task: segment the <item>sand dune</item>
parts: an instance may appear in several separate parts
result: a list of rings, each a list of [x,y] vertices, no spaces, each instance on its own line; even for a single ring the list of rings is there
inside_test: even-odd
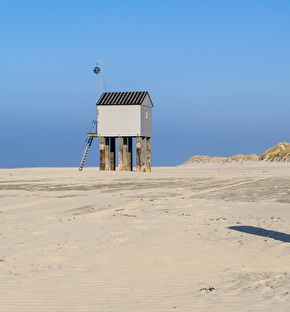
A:
[[[173,168],[153,168],[152,173],[122,172],[101,172],[96,168],[89,168],[81,172],[74,168],[50,168],[0,169],[0,245],[0,301],[1,311],[209,311],[288,311],[290,300],[290,272],[289,268],[290,228],[290,175],[289,164],[255,162],[239,164],[195,164]]]
[[[192,156],[187,159],[183,164],[200,163],[234,163],[251,162],[256,161],[279,162],[290,162],[290,143],[282,142],[267,150],[260,156],[255,154],[245,155],[241,154],[233,155],[229,157],[211,157],[206,155],[200,156]]]
[[[290,144],[285,142],[282,142],[278,144],[264,152],[260,157],[260,160],[262,160],[274,162],[289,162],[290,160]]]

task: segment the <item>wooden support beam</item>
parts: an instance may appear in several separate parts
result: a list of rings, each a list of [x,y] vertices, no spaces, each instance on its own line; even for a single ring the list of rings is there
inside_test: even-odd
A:
[[[147,139],[147,171],[150,172],[151,172],[151,139],[149,136]]]
[[[118,170],[122,171],[123,169],[123,139],[124,138],[120,137],[118,139]]]
[[[127,163],[128,167],[128,170],[131,171],[133,170],[133,164],[132,155],[133,157],[132,152],[132,141],[133,141],[132,137],[128,137],[128,159]]]
[[[110,139],[111,138],[107,137],[105,139],[105,170],[110,170]]]
[[[136,171],[139,172],[141,171],[141,137],[139,136],[137,137],[136,138]]]
[[[115,170],[116,155],[115,152],[115,137],[111,137],[110,140],[110,170]]]
[[[142,137],[141,150],[141,170],[142,172],[146,172],[146,168],[147,168],[146,164],[147,156],[147,139],[146,137]]]
[[[100,137],[100,170],[116,170],[116,142],[115,137]],[[151,138],[137,136],[136,139],[136,171],[151,172]],[[133,153],[132,149],[133,145],[133,137],[118,137],[118,164],[117,169],[121,171],[123,170],[128,171],[133,171]]]
[[[123,139],[123,169],[124,171],[128,171],[128,139],[129,138],[125,137]]]
[[[100,165],[100,170],[105,170],[105,139],[104,137],[100,137],[100,163],[99,167]]]

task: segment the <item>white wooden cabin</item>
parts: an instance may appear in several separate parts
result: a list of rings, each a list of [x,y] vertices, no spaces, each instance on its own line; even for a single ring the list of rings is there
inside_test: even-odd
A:
[[[143,91],[141,92],[104,92],[97,102],[97,135],[100,139],[100,170],[115,170],[116,155],[115,150],[115,139],[118,138],[118,170],[133,170],[132,159],[132,140],[136,137],[136,171],[151,171],[151,147],[152,125],[152,112],[153,104],[148,92]]]
[[[148,92],[104,92],[97,102],[97,131],[99,137],[152,137],[152,112],[153,104]]]

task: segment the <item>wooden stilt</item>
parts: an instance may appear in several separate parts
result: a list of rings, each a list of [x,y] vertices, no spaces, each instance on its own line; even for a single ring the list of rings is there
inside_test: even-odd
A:
[[[114,170],[118,170],[133,171],[133,153],[132,149],[133,145],[133,137],[118,137],[118,164],[116,167],[116,141],[115,137],[100,137],[100,170]],[[142,137],[138,136],[136,139],[136,171],[141,172],[151,172],[151,137]]]
[[[146,168],[147,152],[147,139],[146,137],[142,137],[141,152],[141,170],[142,172],[146,172]]]
[[[105,139],[104,137],[100,137],[100,170],[105,170]]]
[[[128,171],[128,139],[129,138],[125,137],[123,139],[123,170]]]
[[[118,170],[122,171],[123,169],[123,139],[124,138],[120,137],[118,139]]]
[[[137,137],[136,138],[136,171],[139,172],[141,171],[141,137],[139,136]]]
[[[116,138],[112,137],[110,139],[110,170],[115,170],[116,155],[115,154],[115,139]]]
[[[147,171],[150,172],[151,172],[151,139],[149,136],[147,139]]]
[[[132,137],[128,137],[128,170],[131,171],[132,171],[133,167],[132,154]]]
[[[105,140],[105,170],[110,170],[110,138],[106,137]]]

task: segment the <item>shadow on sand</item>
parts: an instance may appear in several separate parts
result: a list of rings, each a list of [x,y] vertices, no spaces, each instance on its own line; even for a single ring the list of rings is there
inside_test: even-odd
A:
[[[245,233],[260,236],[270,238],[283,242],[290,243],[290,235],[288,234],[276,231],[264,229],[259,227],[247,226],[230,226],[229,229]]]

